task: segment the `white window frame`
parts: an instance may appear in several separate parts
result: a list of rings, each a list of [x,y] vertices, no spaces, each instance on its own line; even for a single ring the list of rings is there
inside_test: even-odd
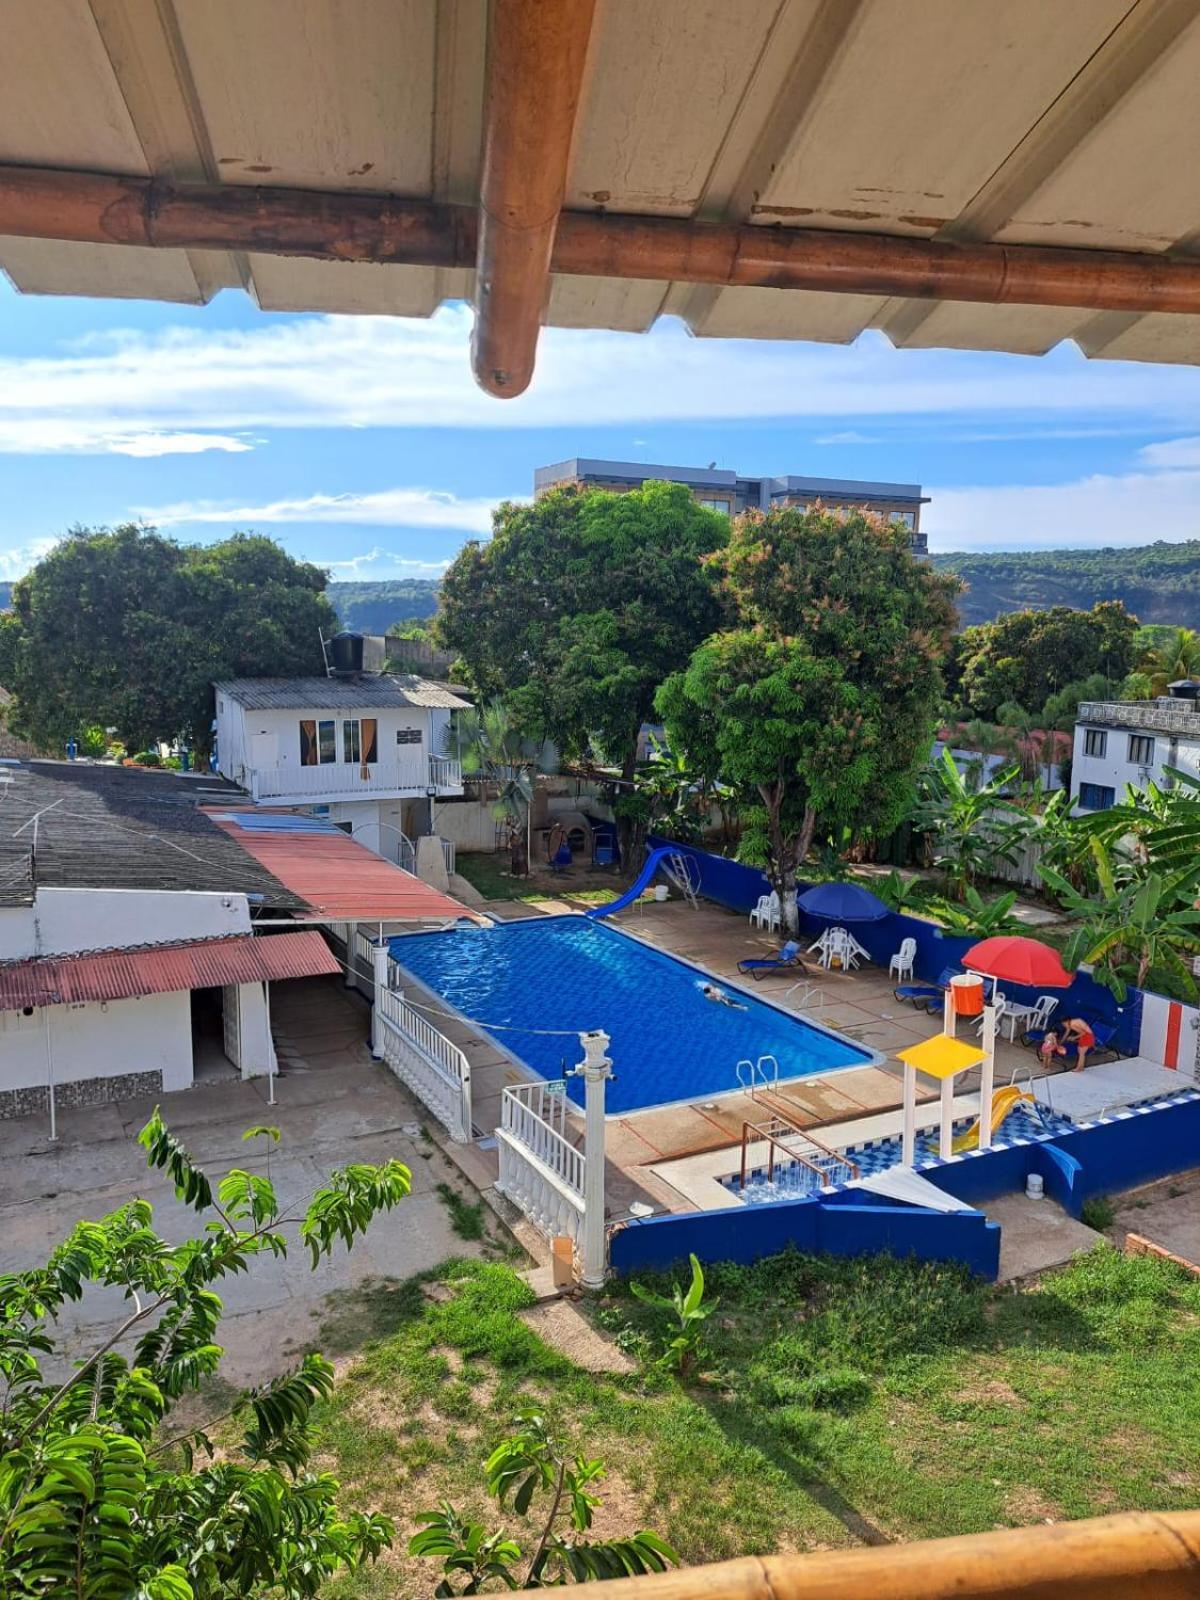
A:
[[[1107,731],[1102,729],[1089,728],[1085,730],[1083,745],[1083,754],[1087,757],[1102,759],[1106,756],[1107,738]]]
[[[1131,733],[1128,738],[1127,763],[1143,767],[1150,767],[1154,761],[1155,740],[1153,735],[1147,734],[1135,734]],[[1145,755],[1135,754],[1135,750],[1147,750]]]
[[[348,718],[343,721],[342,728],[342,759],[344,764],[361,765],[361,719],[355,718]],[[353,754],[350,753],[351,737],[353,741]]]

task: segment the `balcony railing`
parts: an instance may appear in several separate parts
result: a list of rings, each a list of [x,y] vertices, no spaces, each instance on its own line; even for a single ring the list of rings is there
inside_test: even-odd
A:
[[[1081,702],[1077,713],[1078,721],[1200,737],[1200,715],[1191,702],[1180,700],[1172,702],[1161,699],[1137,702]]]
[[[461,764],[453,759],[434,756],[427,757],[419,749],[405,759],[372,763],[365,768],[357,763],[330,763],[311,766],[281,766],[251,770],[247,775],[247,786],[255,800],[268,800],[294,796],[325,800],[350,799],[397,791],[423,796],[432,787],[440,794],[462,792]]]

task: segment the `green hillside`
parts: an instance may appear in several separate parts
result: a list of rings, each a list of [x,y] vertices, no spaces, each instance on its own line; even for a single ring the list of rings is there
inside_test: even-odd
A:
[[[370,582],[333,582],[328,585],[327,593],[338,614],[343,627],[365,633],[384,634],[390,625],[400,620],[431,617],[436,609],[439,580],[402,579]]]
[[[1119,600],[1144,623],[1166,623],[1200,628],[1200,543],[1199,539],[1176,543],[1159,542],[1137,547],[984,553],[946,553],[932,557],[935,567],[957,572],[969,586],[958,603],[964,625],[988,621],[1007,611],[1065,605],[1087,610],[1101,600]]]

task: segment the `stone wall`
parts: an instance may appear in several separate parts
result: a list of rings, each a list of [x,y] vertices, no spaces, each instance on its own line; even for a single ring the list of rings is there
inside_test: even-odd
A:
[[[144,1095],[158,1095],[162,1090],[162,1072],[154,1070],[79,1080],[55,1085],[55,1102],[58,1110],[99,1105]],[[0,1091],[0,1120],[9,1120],[23,1116],[48,1115],[48,1089],[43,1085]]]

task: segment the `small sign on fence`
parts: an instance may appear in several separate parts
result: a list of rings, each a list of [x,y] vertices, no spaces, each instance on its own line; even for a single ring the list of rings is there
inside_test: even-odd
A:
[[[564,1096],[566,1092],[566,1087],[565,1080],[552,1080],[545,1083],[545,1091],[546,1095]]]

